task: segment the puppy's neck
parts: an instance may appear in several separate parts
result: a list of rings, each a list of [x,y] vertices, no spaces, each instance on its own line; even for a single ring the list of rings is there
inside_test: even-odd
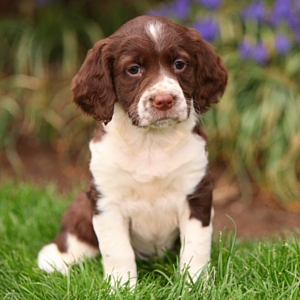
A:
[[[165,145],[180,143],[191,136],[189,133],[193,131],[193,129],[198,121],[199,117],[192,107],[189,117],[184,121],[177,123],[171,125],[166,127],[161,128],[145,127],[140,127],[133,125],[130,118],[120,103],[116,103],[114,107],[114,114],[112,120],[105,127],[105,131],[110,134],[119,136],[128,143],[137,144],[143,144],[148,142],[153,141],[152,143],[167,144]]]

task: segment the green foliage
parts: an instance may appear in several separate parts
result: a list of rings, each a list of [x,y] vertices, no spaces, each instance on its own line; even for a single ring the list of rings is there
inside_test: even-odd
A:
[[[43,245],[53,239],[59,228],[59,220],[63,211],[71,201],[71,197],[67,197],[67,202],[58,194],[53,186],[49,186],[45,189],[35,187],[29,184],[16,186],[16,183],[5,183],[0,188],[1,209],[0,214],[0,233],[1,237],[0,260],[0,299],[156,299],[265,299],[300,299],[300,250],[298,238],[290,236],[285,239],[277,238],[271,240],[239,242],[233,233],[222,234],[213,242],[212,259],[210,264],[207,268],[207,278],[198,280],[195,284],[187,283],[188,274],[179,275],[176,253],[167,253],[166,259],[153,259],[149,261],[138,261],[139,280],[136,289],[132,291],[125,287],[118,287],[113,293],[110,288],[109,283],[103,280],[101,261],[100,257],[86,261],[72,267],[68,276],[64,276],[58,273],[48,274],[38,269],[36,262],[37,253]]]
[[[257,20],[245,24],[237,17],[242,8],[237,6],[231,1],[227,1],[217,14],[220,31],[219,39],[215,43],[218,53],[223,59],[229,71],[229,83],[227,91],[218,105],[204,117],[210,121],[206,122],[212,138],[210,150],[213,159],[222,159],[234,173],[238,174],[245,169],[260,186],[272,192],[283,206],[292,208],[300,200],[300,120],[299,116],[300,106],[300,60],[299,45],[295,44],[284,56],[277,53],[276,44],[277,31],[268,24],[259,27]],[[237,45],[245,36],[253,40],[259,36],[267,48],[267,61],[260,63],[247,59],[240,54]]]
[[[211,134],[211,155],[215,158],[221,158],[236,175],[245,168],[249,173],[259,184],[273,192],[280,200],[283,205],[291,205],[292,201],[298,201],[300,187],[299,183],[300,169],[299,164],[300,158],[299,154],[300,144],[299,134],[300,130],[299,106],[300,102],[300,92],[293,78],[289,78],[274,67],[266,67],[262,69],[258,66],[252,65],[248,72],[244,62],[239,61],[240,65],[244,64],[241,68],[236,67],[231,69],[228,89],[220,103],[206,116],[207,124]],[[248,78],[242,81],[246,71]],[[238,63],[237,58],[233,63]]]
[[[72,76],[78,69],[81,63],[81,59],[86,53],[87,49],[91,48],[96,41],[104,37],[101,28],[96,22],[81,15],[78,6],[66,6],[55,2],[47,7],[36,10],[36,16],[28,21],[24,19],[18,20],[6,19],[0,20],[0,43],[1,47],[0,54],[0,66],[9,73],[26,74],[41,77],[48,77],[51,70],[55,69],[60,76]]]
[[[65,6],[55,2],[47,7],[37,10],[36,17],[29,21],[7,20],[0,21],[0,66],[2,70],[0,77],[0,149],[5,151],[7,157],[18,174],[22,166],[20,160],[15,151],[15,144],[20,137],[25,137],[38,142],[45,142],[50,145],[70,155],[80,152],[83,144],[87,143],[89,136],[89,125],[92,121],[83,118],[71,101],[70,85],[72,78],[77,71],[88,49],[92,47],[95,42],[103,37],[101,28],[96,22],[81,15],[78,6]]]

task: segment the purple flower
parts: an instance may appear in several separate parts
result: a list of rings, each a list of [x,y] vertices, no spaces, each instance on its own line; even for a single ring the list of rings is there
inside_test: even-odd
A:
[[[212,42],[217,36],[219,32],[219,29],[218,24],[215,20],[206,18],[208,19],[204,19],[193,24],[192,27],[197,30],[201,33],[203,39],[209,42]]]
[[[295,42],[299,44],[300,44],[300,28],[298,29],[293,30],[293,34]]]
[[[300,16],[295,14],[291,12],[287,15],[286,20],[289,25],[291,29],[298,29],[300,26],[299,18]]]
[[[244,39],[239,45],[238,50],[239,52],[241,57],[245,59],[249,59],[253,60],[259,64],[265,64],[268,58],[267,50],[263,43],[262,42],[258,42],[253,46],[248,40]]]
[[[300,0],[296,0],[294,1],[295,3],[295,7],[297,12],[299,13],[300,11]]]
[[[289,25],[290,28],[294,30],[298,29],[300,26],[299,9],[300,4],[297,2],[300,2],[299,0],[288,0],[282,1],[284,0],[276,0],[270,15],[270,22],[273,26],[277,26],[279,24],[283,22]]]
[[[282,34],[278,34],[275,39],[275,47],[276,49],[279,54],[284,55],[288,53],[291,47],[290,42],[286,35]]]
[[[244,9],[242,13],[243,20],[244,19],[260,21],[264,18],[265,12],[265,8],[264,4],[260,1],[255,1]]]
[[[281,23],[287,24],[292,30],[297,30],[300,26],[300,20],[299,16],[300,10],[300,1],[298,0],[276,0],[274,4],[269,17],[271,25],[275,27]]]
[[[160,9],[152,10],[148,11],[147,14],[148,15],[156,16],[167,17],[170,13],[170,9],[164,5],[162,5],[162,6],[158,8]]]
[[[251,58],[252,52],[252,47],[251,43],[249,43],[245,38],[244,40],[240,42],[238,49],[239,52],[242,58]]]
[[[212,10],[217,9],[220,5],[222,1],[223,0],[198,0],[197,2],[207,8]]]
[[[176,16],[181,20],[186,20],[189,15],[190,11],[190,0],[175,0],[171,7],[170,8],[170,12]]]
[[[272,11],[271,10],[270,20],[272,25],[274,26],[278,25],[282,20],[287,21],[292,13],[292,9],[291,11],[292,5],[292,0],[275,0]]]
[[[273,12],[277,14],[278,16],[285,17],[290,13],[292,6],[292,0],[275,0],[273,8]]]
[[[258,63],[261,64],[267,63],[266,62],[268,58],[267,50],[263,43],[261,42],[259,42],[253,47],[252,52],[252,59]]]
[[[53,1],[51,0],[34,0],[34,1],[37,5],[42,6],[47,4]]]

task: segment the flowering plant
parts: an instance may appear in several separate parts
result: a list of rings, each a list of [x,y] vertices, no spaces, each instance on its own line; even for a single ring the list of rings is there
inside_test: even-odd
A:
[[[246,1],[242,4],[235,0],[176,0],[168,5],[166,4],[161,5],[158,9],[150,11],[149,14],[168,17],[185,25],[197,29],[205,40],[212,43],[216,46],[227,46],[230,42],[235,44],[241,57],[246,60],[250,59],[259,64],[265,64],[271,61],[275,57],[288,55],[292,48],[300,45],[300,0],[280,0],[270,1],[269,6],[262,0]],[[270,37],[270,31],[272,31],[272,37]]]
[[[229,71],[229,84],[222,101],[209,112],[210,116],[201,118],[210,132],[211,147],[210,152],[212,160],[222,160],[227,166],[227,173],[234,174],[243,179],[246,175],[255,180],[261,187],[271,191],[284,206],[300,212],[300,116],[300,0],[281,0],[267,1],[259,0],[249,1],[223,0],[175,0],[168,5],[165,4],[148,13],[168,17],[184,25],[197,29],[201,34],[203,38],[214,45],[217,53],[221,56]],[[249,198],[249,194],[244,194],[245,198]],[[246,180],[239,180],[244,185]],[[241,188],[242,192],[248,189]]]

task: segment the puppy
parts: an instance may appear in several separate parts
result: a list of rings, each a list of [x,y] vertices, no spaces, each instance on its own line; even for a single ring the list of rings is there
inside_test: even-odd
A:
[[[63,215],[61,231],[52,242],[41,249],[38,256],[38,266],[49,273],[56,270],[66,274],[69,266],[85,257],[92,257],[101,252],[105,276],[111,275],[112,281],[129,282],[132,287],[136,284],[137,272],[135,257],[144,258],[155,255],[162,256],[166,250],[172,248],[179,236],[181,242],[180,267],[182,271],[187,268],[194,281],[210,258],[212,227],[212,184],[209,176],[206,146],[206,136],[199,123],[199,116],[221,97],[227,84],[227,72],[220,59],[195,29],[184,28],[162,17],[142,16],[129,21],[109,37],[96,43],[89,52],[81,68],[72,83],[73,101],[86,113],[98,122],[90,143],[91,158],[90,167],[92,177],[88,190],[77,197]]]

